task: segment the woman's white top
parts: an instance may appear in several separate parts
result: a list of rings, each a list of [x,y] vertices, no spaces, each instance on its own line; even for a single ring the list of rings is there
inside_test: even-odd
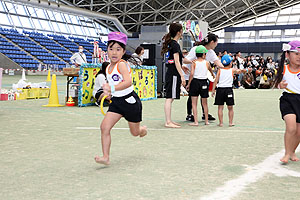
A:
[[[284,92],[291,93],[293,93],[300,94],[300,70],[297,72],[292,72],[289,67],[289,65],[285,66],[284,67],[283,76],[283,80],[285,80],[287,84],[288,82],[287,89],[284,89]]]
[[[96,76],[93,92],[93,93],[94,98],[96,94],[99,89],[101,89],[106,82],[106,76],[105,78],[104,74],[99,74],[98,76],[97,74],[97,78]]]
[[[120,62],[124,62],[126,65],[128,69],[130,77],[131,77],[131,70],[130,66],[126,61],[122,60],[119,61],[119,62],[115,64],[114,69],[113,67],[112,71],[109,71],[110,65],[108,66],[106,70],[107,80],[109,84],[117,85],[123,81],[124,80],[119,70],[118,66]],[[131,85],[131,86],[122,90],[115,91],[112,95],[114,97],[121,97],[126,95],[132,92],[133,90],[133,85]]]
[[[219,72],[219,80],[217,86],[219,88],[232,87],[233,83],[233,69],[231,68],[220,68],[218,74]]]

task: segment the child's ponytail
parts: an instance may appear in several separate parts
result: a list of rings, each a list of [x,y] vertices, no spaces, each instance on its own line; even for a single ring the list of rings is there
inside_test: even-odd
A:
[[[282,81],[283,77],[283,73],[285,61],[285,57],[286,51],[284,51],[281,56],[281,60],[279,64],[279,68],[277,72],[277,75],[275,79],[274,87],[278,87],[279,83]]]

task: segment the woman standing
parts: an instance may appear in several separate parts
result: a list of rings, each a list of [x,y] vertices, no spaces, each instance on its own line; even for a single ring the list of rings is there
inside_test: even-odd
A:
[[[212,33],[208,33],[208,34],[202,41],[197,43],[190,51],[188,55],[185,57],[183,62],[186,64],[192,64],[192,60],[193,62],[196,58],[197,60],[196,53],[195,49],[196,51],[197,46],[202,45],[209,51],[206,54],[206,60],[220,68],[225,68],[216,54],[214,50],[216,47],[218,43],[218,36]],[[215,119],[212,115],[208,114],[208,119],[211,120],[215,120]],[[205,119],[203,105],[202,107],[203,114],[202,118],[203,120]],[[187,118],[189,117],[193,117],[191,116],[187,116]]]
[[[182,36],[183,32],[182,25],[178,23],[172,23],[169,27],[169,33],[164,36],[163,40],[164,40],[162,49],[161,53],[163,57],[166,53],[167,60],[166,63],[167,71],[165,76],[166,84],[165,82],[166,95],[166,99],[164,108],[165,112],[165,119],[166,117],[165,127],[172,128],[181,128],[180,124],[176,123],[171,120],[171,110],[172,102],[176,99],[180,99],[180,87],[181,85],[185,86],[186,82],[182,70],[182,62],[183,56],[178,41]]]

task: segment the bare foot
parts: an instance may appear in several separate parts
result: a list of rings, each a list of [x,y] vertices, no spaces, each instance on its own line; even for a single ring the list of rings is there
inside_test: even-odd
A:
[[[223,124],[218,124],[219,127],[223,127]]]
[[[229,124],[229,127],[231,127],[235,126],[235,124]]]
[[[299,161],[299,159],[294,152],[290,158],[291,161],[295,161],[295,162]]]
[[[198,126],[200,124],[193,122],[195,123],[190,123],[187,125],[194,126]]]
[[[173,122],[170,122],[178,126],[181,126],[181,124],[171,121]]]
[[[143,137],[147,135],[147,127],[145,126],[141,126],[140,129],[140,133],[141,131],[140,136],[141,137]]]
[[[168,128],[180,128],[181,126],[176,125],[172,123],[168,123],[170,124],[165,124],[165,127]]]
[[[209,125],[210,123],[209,122],[205,122],[205,125]]]
[[[285,155],[284,157],[279,160],[284,164],[287,164],[290,158],[290,155]]]
[[[99,157],[100,156],[95,156],[95,158],[94,158],[96,163],[107,165],[111,164],[110,163],[109,158]]]

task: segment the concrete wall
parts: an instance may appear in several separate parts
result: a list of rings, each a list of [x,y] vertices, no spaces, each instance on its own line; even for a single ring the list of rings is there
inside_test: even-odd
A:
[[[16,63],[3,54],[1,52],[0,55],[0,68],[7,69],[24,69],[21,67]]]

